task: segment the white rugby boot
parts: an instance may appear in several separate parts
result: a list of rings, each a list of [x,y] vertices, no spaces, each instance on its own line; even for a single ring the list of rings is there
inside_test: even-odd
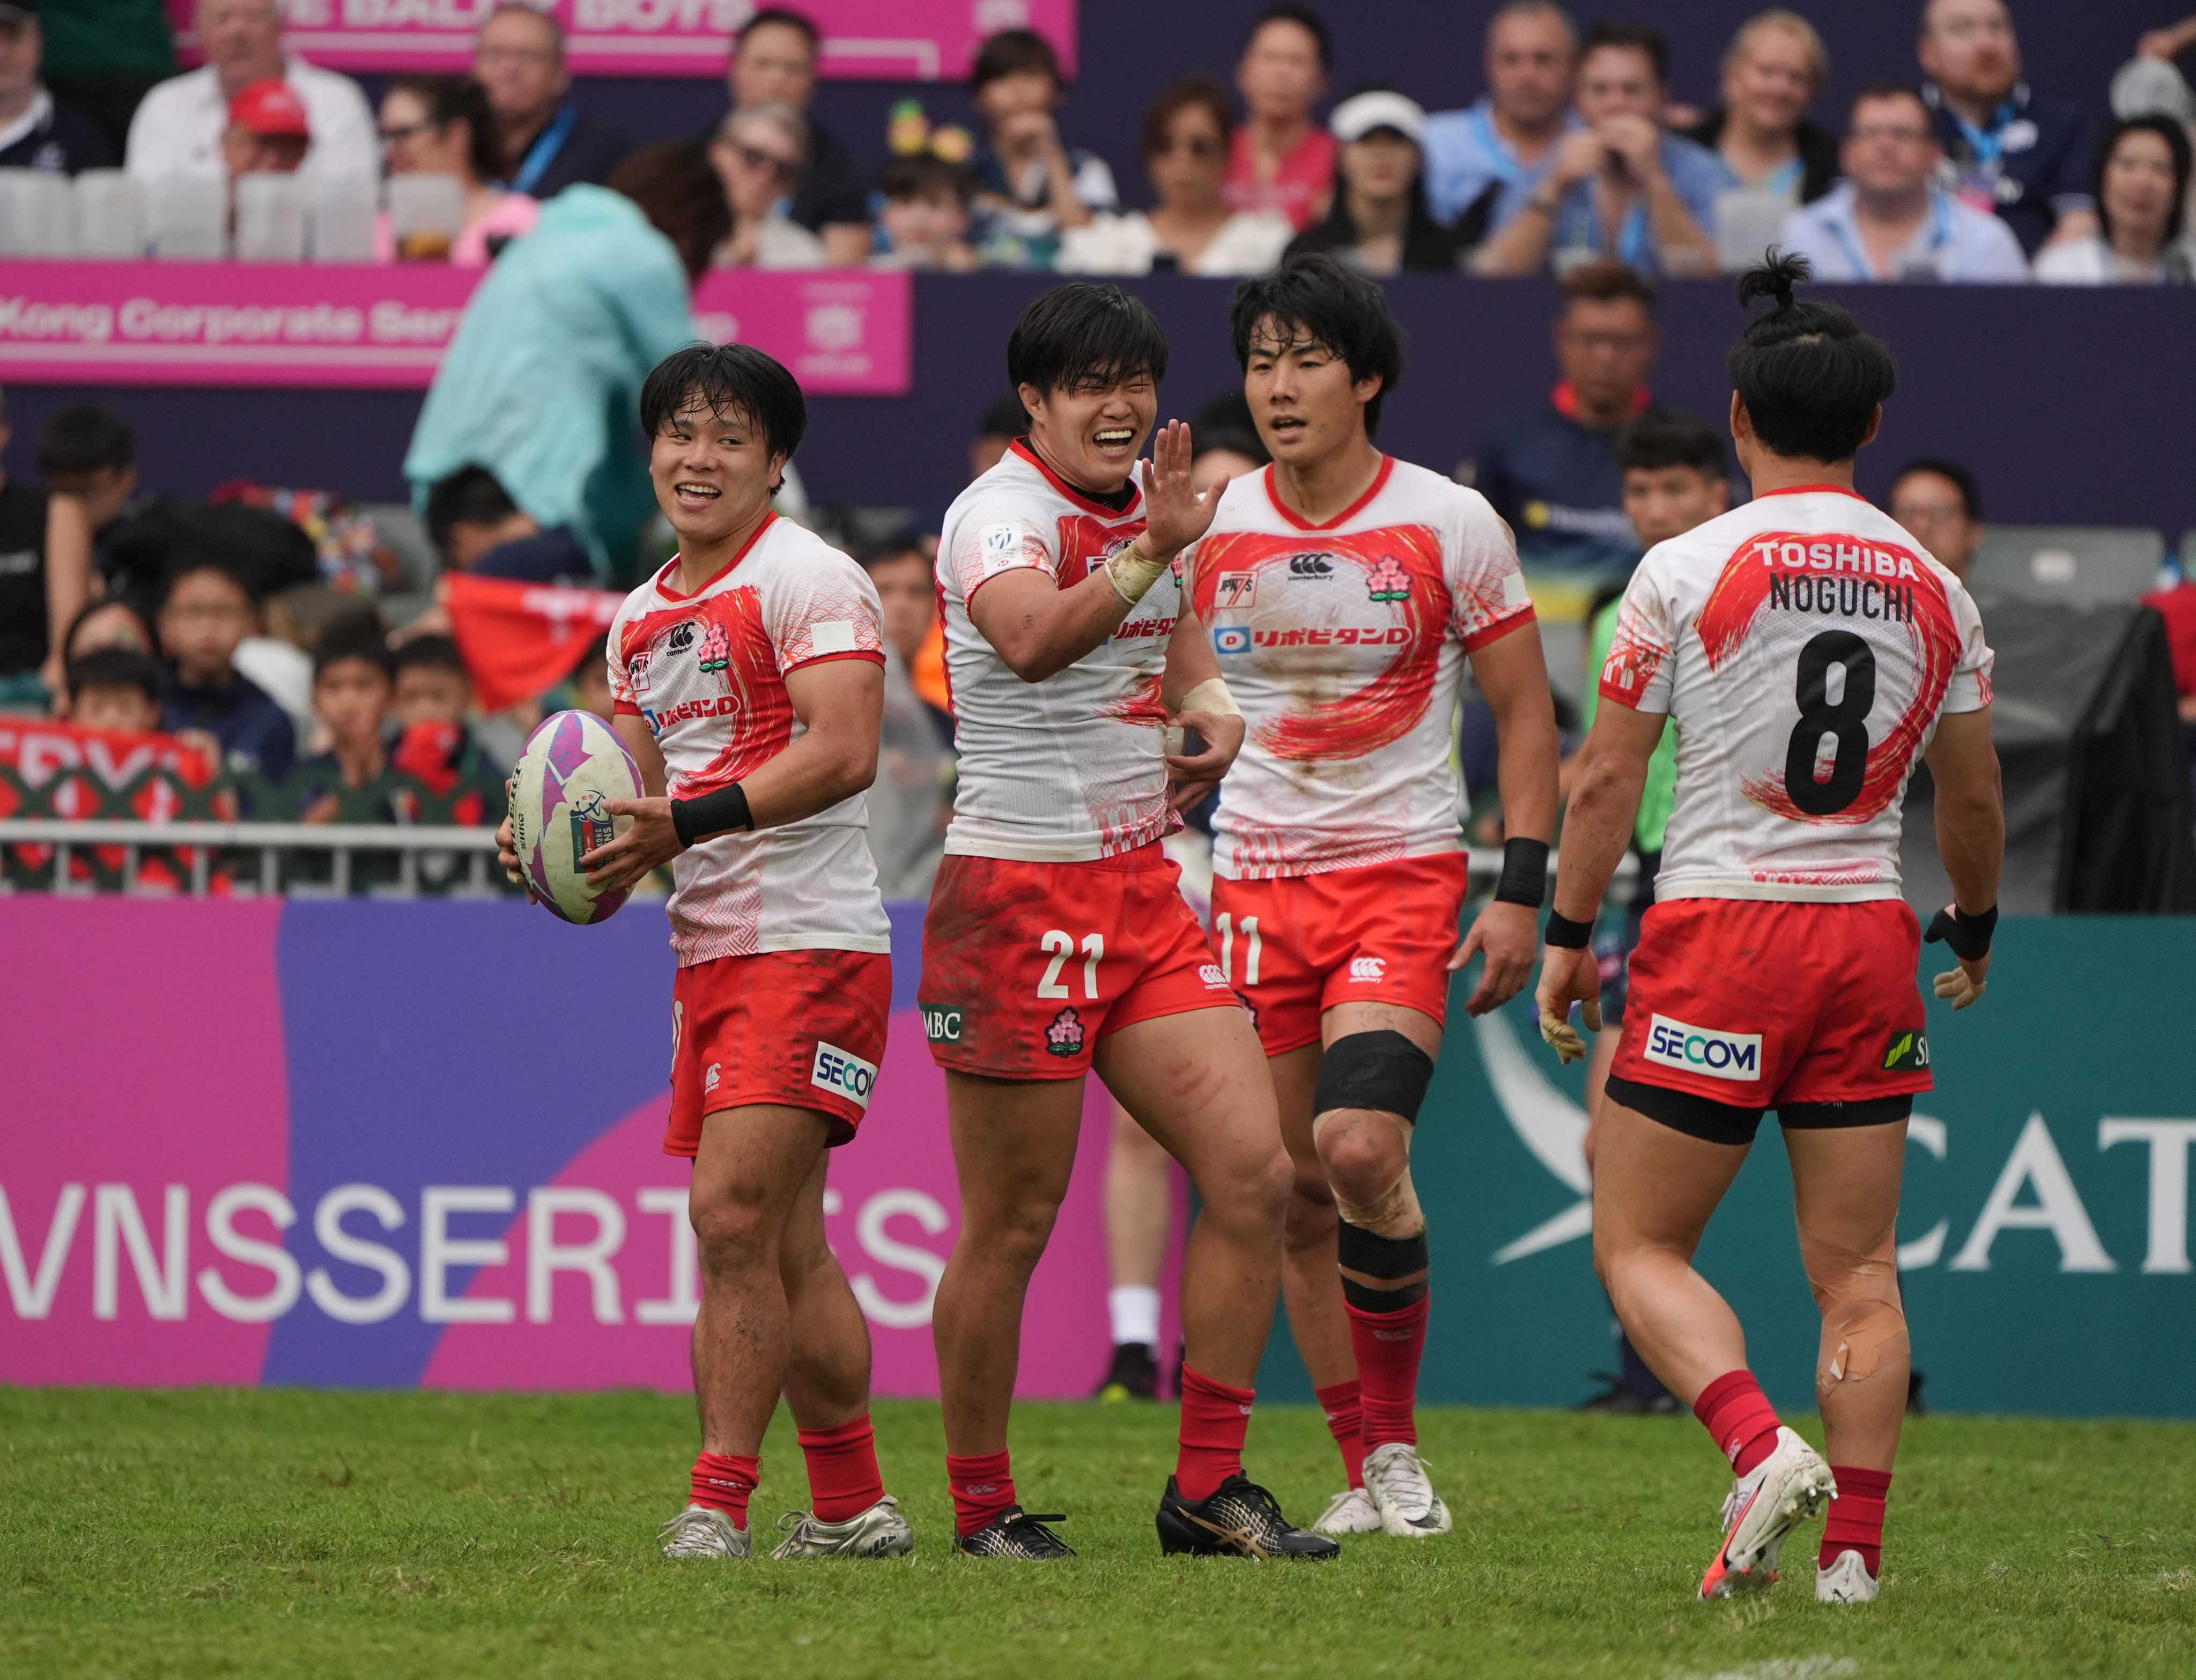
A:
[[[1704,1600],[1725,1596],[1742,1586],[1765,1586],[1777,1579],[1778,1556],[1784,1539],[1801,1522],[1815,1515],[1836,1490],[1830,1468],[1800,1436],[1780,1424],[1773,1452],[1748,1475],[1737,1478],[1722,1509],[1723,1541],[1702,1582],[1698,1596]]]
[[[735,1527],[727,1515],[716,1508],[691,1504],[662,1527],[657,1536],[666,1558],[744,1559],[751,1556],[752,1546],[749,1531]]]
[[[1320,1518],[1312,1526],[1315,1533],[1334,1536],[1378,1532],[1383,1528],[1383,1518],[1366,1487],[1351,1487],[1335,1495]]]
[[[1868,1603],[1876,1600],[1880,1593],[1880,1579],[1869,1572],[1862,1555],[1855,1549],[1841,1550],[1829,1568],[1817,1570],[1815,1595],[1817,1602],[1843,1604]]]
[[[1391,1441],[1375,1447],[1363,1461],[1367,1491],[1380,1515],[1382,1530],[1392,1537],[1421,1539],[1451,1533],[1453,1521],[1448,1508],[1433,1490],[1414,1445]]]
[[[904,1555],[914,1548],[914,1535],[894,1497],[888,1494],[857,1515],[835,1522],[824,1522],[807,1511],[788,1512],[778,1525],[787,1536],[770,1554],[771,1560],[829,1556],[884,1557]]]

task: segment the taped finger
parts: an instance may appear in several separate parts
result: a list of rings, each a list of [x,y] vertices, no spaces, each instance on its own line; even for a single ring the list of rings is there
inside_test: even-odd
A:
[[[1561,1063],[1566,1064],[1583,1059],[1586,1054],[1586,1047],[1578,1032],[1566,1021],[1544,1007],[1540,1013],[1540,1030],[1545,1042],[1556,1051]]]

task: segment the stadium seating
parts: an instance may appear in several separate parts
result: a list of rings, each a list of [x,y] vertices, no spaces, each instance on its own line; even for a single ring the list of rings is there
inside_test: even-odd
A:
[[[2124,603],[2158,586],[2166,553],[2164,537],[2158,531],[2138,528],[2051,526],[1991,526],[1974,562],[1969,581],[1978,593],[1994,593],[2024,601],[2080,606]]]

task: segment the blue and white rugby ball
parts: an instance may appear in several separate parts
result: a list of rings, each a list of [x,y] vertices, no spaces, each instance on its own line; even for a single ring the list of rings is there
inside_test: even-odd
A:
[[[514,773],[510,806],[514,846],[525,875],[542,904],[565,921],[584,925],[605,920],[626,902],[626,891],[598,892],[578,860],[631,827],[631,818],[614,819],[607,806],[612,800],[636,800],[644,796],[640,772],[631,753],[608,724],[591,713],[565,710],[546,718],[528,739]]]

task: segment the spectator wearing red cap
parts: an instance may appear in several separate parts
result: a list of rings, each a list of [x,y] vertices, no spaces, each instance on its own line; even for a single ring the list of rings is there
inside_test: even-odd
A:
[[[250,173],[296,173],[309,149],[311,133],[305,107],[286,83],[278,77],[246,84],[229,101],[228,124],[222,136],[222,157],[231,179]]]
[[[302,107],[309,141],[298,170],[309,179],[378,177],[379,146],[372,113],[360,89],[350,78],[312,66],[284,49],[279,0],[199,0],[196,19],[205,66],[159,84],[147,94],[130,124],[125,168],[147,186],[176,176],[206,178],[228,174],[226,136],[233,127],[231,105],[251,84],[273,79],[285,83]]]

